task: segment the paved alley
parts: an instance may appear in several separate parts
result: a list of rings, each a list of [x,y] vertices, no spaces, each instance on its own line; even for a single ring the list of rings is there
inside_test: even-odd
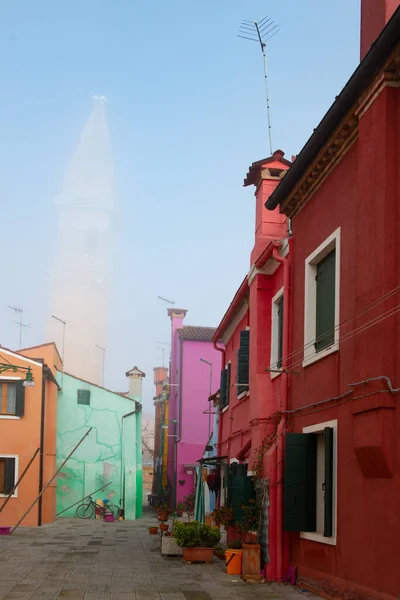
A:
[[[318,597],[288,586],[244,584],[239,577],[228,576],[225,572],[223,561],[215,560],[213,565],[185,565],[180,558],[163,558],[158,550],[159,538],[148,535],[147,526],[155,520],[147,517],[136,522],[105,523],[95,520],[61,519],[50,525],[39,528],[21,528],[11,537],[0,537],[0,600],[60,599],[111,600],[207,600],[250,599],[254,598],[298,600]]]

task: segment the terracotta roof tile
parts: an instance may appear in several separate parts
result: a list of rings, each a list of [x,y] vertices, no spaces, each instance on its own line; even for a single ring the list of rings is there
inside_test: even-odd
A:
[[[189,326],[185,326],[178,330],[178,336],[185,340],[199,341],[203,341],[210,342],[212,339],[216,331],[215,327]]]

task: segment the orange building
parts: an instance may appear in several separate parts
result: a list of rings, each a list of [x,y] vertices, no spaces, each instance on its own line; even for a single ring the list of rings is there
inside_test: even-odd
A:
[[[5,507],[0,513],[0,526],[14,526],[23,515],[55,472],[56,444],[56,418],[58,386],[55,376],[55,369],[62,369],[61,359],[55,345],[51,343],[15,352],[0,347],[0,511],[4,500],[18,481],[37,449],[38,453]],[[33,526],[51,522],[55,520],[56,494],[56,481],[46,491],[21,523],[26,526]],[[32,375],[34,387],[26,385]]]

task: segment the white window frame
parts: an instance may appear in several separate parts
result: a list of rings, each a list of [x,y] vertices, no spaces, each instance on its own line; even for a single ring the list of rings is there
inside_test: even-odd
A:
[[[7,381],[14,382],[21,381],[23,377],[11,376],[0,376],[0,383],[7,382]],[[0,412],[0,420],[20,420],[21,416],[1,414]],[[1,404],[1,400],[0,398],[0,402]],[[1,493],[0,496],[1,498]]]
[[[272,297],[271,318],[271,347],[270,364],[270,368],[275,370],[277,369],[278,355],[278,350],[279,344],[278,340],[279,336],[279,323],[278,306],[279,302],[284,295],[284,286]],[[279,372],[274,372],[270,371],[270,376],[272,380],[282,374]]]
[[[14,458],[15,460],[14,485],[18,480],[19,474],[18,476],[19,470],[19,455],[8,454],[4,454],[0,453],[0,459],[7,458]],[[18,488],[16,488],[10,498],[17,498],[18,496]],[[9,495],[7,494],[0,493],[0,498],[5,498]]]
[[[304,327],[304,353],[302,366],[305,367],[339,350],[339,326],[340,304],[340,254],[341,228],[339,227],[311,254],[305,259],[305,282]],[[335,298],[334,341],[332,345],[318,352],[316,350],[314,345],[316,337],[316,295],[317,287],[316,283],[317,265],[335,248]]]
[[[336,420],[329,421],[305,427],[303,429],[303,434],[312,433],[323,433],[325,428],[329,427],[333,429],[333,480],[332,485],[333,499],[332,532],[332,536],[330,537],[323,536],[322,534],[313,532],[300,532],[300,538],[328,545],[336,546],[337,542],[337,496],[338,498],[337,489],[337,437],[338,421]]]

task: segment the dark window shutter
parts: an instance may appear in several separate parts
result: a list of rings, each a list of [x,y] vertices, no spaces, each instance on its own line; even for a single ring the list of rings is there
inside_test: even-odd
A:
[[[13,488],[15,483],[15,458],[5,458],[5,478],[4,493],[9,494]]]
[[[227,366],[226,371],[226,405],[228,405],[230,400],[231,379],[231,364],[230,362]]]
[[[278,353],[277,368],[280,369],[282,368],[283,344],[283,325],[284,303],[284,299],[283,294],[278,302]]]
[[[284,531],[293,531],[316,532],[316,478],[317,436],[312,434],[287,433],[285,437],[284,495]]]
[[[315,348],[317,352],[322,350],[328,347],[334,343],[335,335],[334,329],[335,325],[335,276],[336,254],[334,249],[317,265],[316,286],[316,335]]]
[[[244,391],[248,390],[249,384],[249,358],[250,330],[244,330],[240,332],[240,347],[238,351],[237,381],[239,385],[237,390],[239,394]]]
[[[219,400],[220,409],[222,409],[227,405],[226,398],[226,371],[224,368],[221,372],[220,385],[220,402]]]
[[[25,389],[22,381],[18,381],[16,385],[16,404],[15,415],[18,416],[24,416],[25,394]]]
[[[90,390],[78,390],[77,393],[77,404],[82,405],[90,405]]]
[[[247,471],[248,465],[246,464],[233,463],[229,468],[228,489],[228,506],[233,509],[235,523],[243,519],[243,505],[248,505],[250,500],[255,498],[254,482],[252,477],[247,476]]]
[[[333,533],[333,437],[334,429],[328,427],[324,429],[325,445],[325,471],[324,494],[324,537],[331,537]]]

